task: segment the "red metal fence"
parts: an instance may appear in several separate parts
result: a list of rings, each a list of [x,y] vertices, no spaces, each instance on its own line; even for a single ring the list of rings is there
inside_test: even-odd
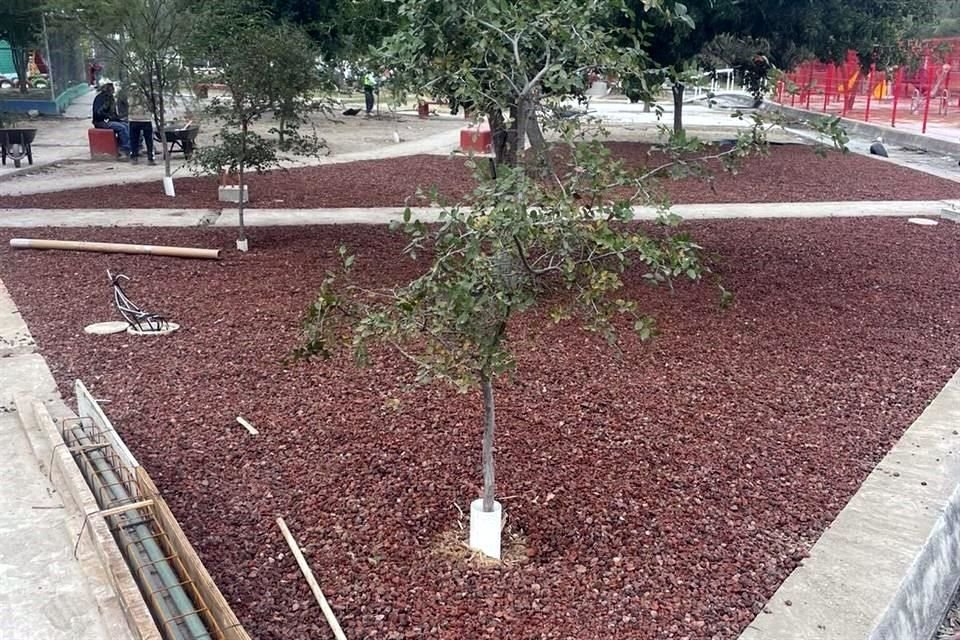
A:
[[[776,100],[782,104],[896,127],[899,123],[919,126],[923,134],[933,127],[960,127],[960,38],[927,41],[913,46],[909,64],[883,69],[871,64],[868,70],[864,70],[856,53],[850,52],[842,63],[807,62],[783,77],[776,87]]]

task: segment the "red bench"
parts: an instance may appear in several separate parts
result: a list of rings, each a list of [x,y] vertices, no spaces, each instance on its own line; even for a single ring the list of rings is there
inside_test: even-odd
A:
[[[116,136],[113,130],[107,129],[90,128],[88,131],[88,138],[90,153],[92,159],[103,159],[116,160],[118,155],[118,148]]]

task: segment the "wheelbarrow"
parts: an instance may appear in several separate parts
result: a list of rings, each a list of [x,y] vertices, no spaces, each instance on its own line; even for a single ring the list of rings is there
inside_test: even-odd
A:
[[[22,159],[26,157],[30,165],[33,165],[32,150],[32,143],[38,130],[34,129],[27,129],[10,128],[6,129],[0,129],[0,159],[5,166],[8,156],[13,160],[15,168],[20,168]]]
[[[200,125],[191,125],[186,127],[166,126],[164,133],[165,142],[168,146],[168,153],[180,152],[183,153],[185,158],[189,159],[195,147],[195,141],[200,129]],[[156,140],[160,140],[159,134],[155,132],[154,136]]]

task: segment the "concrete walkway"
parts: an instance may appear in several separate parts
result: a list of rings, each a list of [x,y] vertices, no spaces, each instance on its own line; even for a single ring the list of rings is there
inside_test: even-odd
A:
[[[135,183],[155,182],[160,183],[164,174],[162,163],[155,165],[90,161],[70,162],[89,155],[85,143],[80,153],[61,158],[7,175],[0,174],[0,196],[26,195],[71,189]],[[283,168],[292,168],[381,159],[420,154],[449,154],[459,146],[459,128],[436,133],[419,139],[392,144],[369,150],[312,158],[305,158],[295,161],[281,163]],[[172,163],[175,178],[192,176],[183,160],[179,158]],[[85,140],[87,126],[83,124],[83,135]]]
[[[36,457],[13,406],[13,396],[18,393],[26,393],[53,405],[57,414],[62,414],[62,404],[53,379],[44,359],[34,351],[33,339],[4,286],[0,281],[0,440],[0,451],[4,451],[4,462],[0,467],[0,640],[126,640],[131,637],[107,577],[91,551],[82,547],[79,559],[74,558],[73,550],[80,523],[70,518],[59,495],[41,468],[45,463]]]
[[[0,228],[73,227],[193,227],[204,226],[227,227],[238,226],[238,215],[236,209],[0,209]],[[866,217],[873,216],[913,217],[918,216],[939,217],[943,209],[960,208],[960,200],[938,201],[867,201],[812,203],[768,203],[675,205],[671,211],[689,220],[740,218]],[[245,209],[246,226],[277,226],[343,224],[385,224],[402,219],[404,207],[383,207],[378,208],[290,209]],[[413,218],[426,222],[436,222],[440,208],[414,208]],[[638,206],[634,211],[637,220],[651,220],[656,218],[657,210]]]

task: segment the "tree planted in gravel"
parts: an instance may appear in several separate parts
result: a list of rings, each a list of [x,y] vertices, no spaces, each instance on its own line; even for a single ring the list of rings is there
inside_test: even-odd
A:
[[[291,73],[289,83],[285,65],[289,60],[285,50],[292,45],[308,47],[309,40],[292,26],[274,24],[267,13],[255,3],[242,0],[208,0],[194,13],[197,24],[205,26],[194,31],[189,51],[197,58],[207,60],[216,70],[211,80],[224,84],[229,92],[229,98],[212,100],[204,111],[222,124],[211,145],[206,145],[193,153],[191,162],[197,172],[209,172],[228,177],[236,176],[238,189],[239,237],[236,246],[245,251],[247,247],[244,219],[245,174],[250,170],[259,173],[280,166],[287,153],[316,156],[326,145],[314,133],[304,134],[298,128],[284,127],[282,139],[270,139],[251,130],[252,126],[266,115],[280,110],[287,123],[306,121],[305,112],[313,109],[310,82],[302,82],[302,69]],[[315,70],[311,48],[295,53],[298,60],[309,62],[309,69]]]
[[[501,166],[491,180],[485,164],[473,164],[480,185],[466,203],[443,208],[438,225],[423,224],[408,208],[399,227],[408,239],[405,256],[424,263],[423,275],[406,284],[372,289],[358,285],[353,277],[354,257],[342,246],[343,271],[329,271],[303,322],[303,343],[295,352],[298,357],[329,356],[347,341],[360,365],[368,361],[371,344],[385,344],[414,364],[417,382],[443,381],[463,392],[479,389],[484,412],[482,447],[482,511],[495,511],[494,437],[496,428],[495,384],[498,377],[514,368],[515,360],[509,335],[513,318],[545,305],[554,322],[575,322],[614,346],[625,328],[645,340],[655,334],[654,320],[621,291],[628,278],[670,287],[678,279],[700,280],[704,272],[700,247],[676,226],[680,218],[669,214],[659,181],[703,172],[708,160],[730,163],[761,148],[765,139],[760,119],[729,148],[710,148],[695,140],[672,139],[662,150],[666,155],[662,163],[636,176],[611,157],[609,149],[598,142],[578,142],[580,131],[573,124],[563,130],[566,153],[560,155],[551,178],[544,180],[519,167]],[[651,229],[631,224],[636,204],[656,205],[663,213]]]
[[[607,0],[539,0],[523,2],[504,0],[396,0],[400,22],[397,32],[386,40],[381,52],[383,64],[395,72],[416,93],[452,99],[488,117],[497,163],[516,165],[528,138],[538,154],[545,148],[537,117],[544,95],[559,97],[582,95],[587,88],[587,71],[633,69],[644,67],[644,48],[620,46],[617,31],[609,26],[608,14],[623,9],[622,2]],[[648,0],[641,11],[669,15],[670,1]]]
[[[52,0],[49,5],[66,24],[76,26],[112,57],[119,66],[123,81],[133,95],[151,115],[155,129],[159,136],[165,176],[171,179],[172,171],[164,133],[168,122],[168,110],[176,104],[187,77],[181,58],[192,25],[188,9],[192,4],[186,0]]]

